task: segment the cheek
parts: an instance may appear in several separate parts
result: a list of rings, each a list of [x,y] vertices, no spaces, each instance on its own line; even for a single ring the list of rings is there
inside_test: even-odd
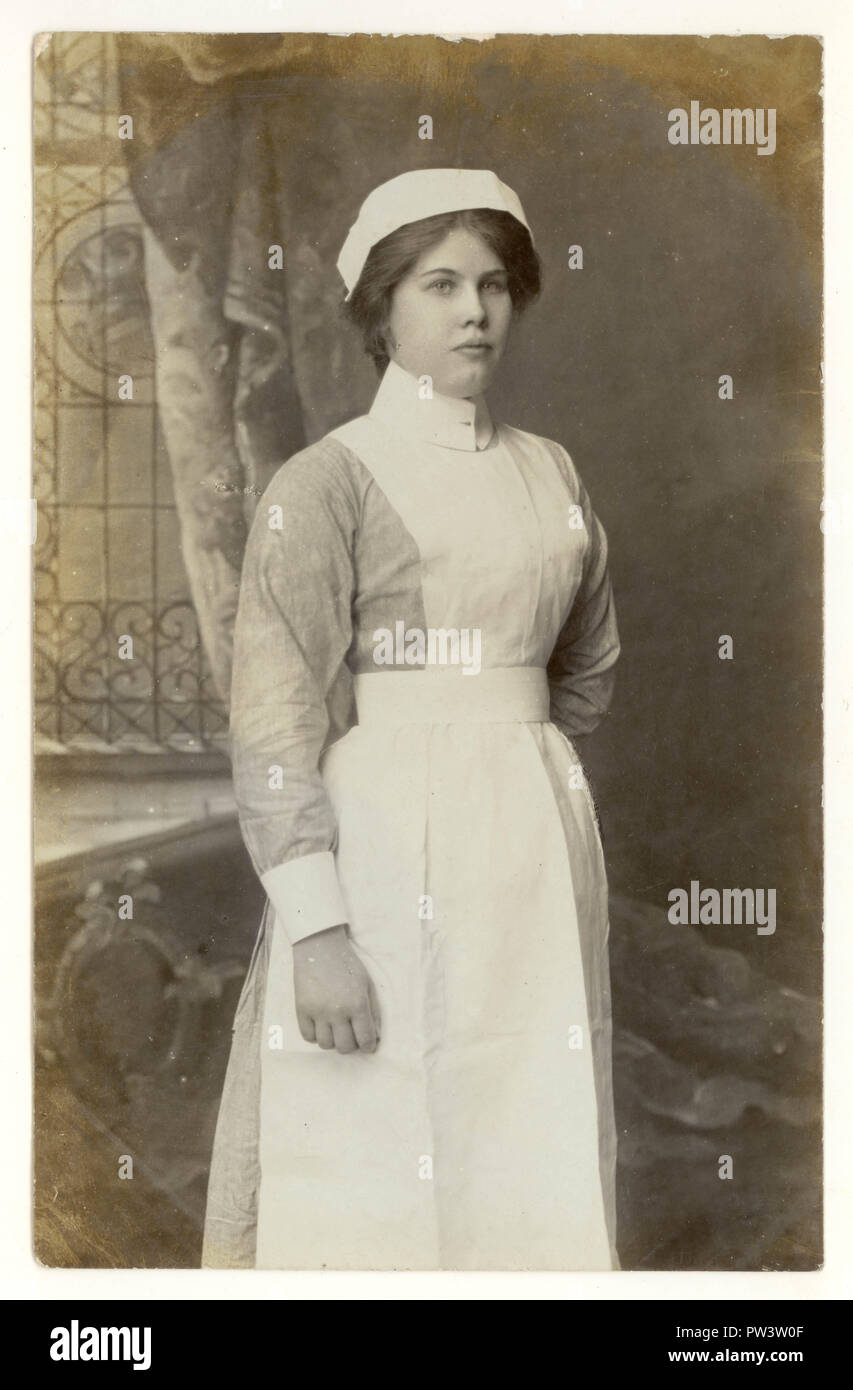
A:
[[[403,302],[398,305],[396,312],[391,321],[397,337],[401,343],[413,345],[421,344],[425,346],[434,343],[440,339],[445,330],[446,313],[442,313],[442,305],[429,301],[420,301],[415,305]]]
[[[409,297],[398,290],[392,299],[388,320],[389,327],[397,338],[401,338],[403,334],[411,331],[413,318],[411,302]]]
[[[509,331],[511,327],[513,319],[513,307],[511,298],[507,296],[501,300],[501,302],[496,317],[498,325],[505,336]]]
[[[411,329],[414,318],[413,307],[409,298],[404,295],[398,295],[392,304],[391,312],[389,316],[389,323],[400,330]]]

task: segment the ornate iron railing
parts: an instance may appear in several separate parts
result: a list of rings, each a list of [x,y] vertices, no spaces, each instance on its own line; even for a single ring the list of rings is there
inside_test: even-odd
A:
[[[105,605],[81,601],[38,604],[36,612],[36,731],[43,750],[57,745],[89,750],[111,747],[140,751],[202,751],[225,746],[228,715],[213,683],[199,638],[195,609],[188,600],[157,607],[141,603],[121,602]]]

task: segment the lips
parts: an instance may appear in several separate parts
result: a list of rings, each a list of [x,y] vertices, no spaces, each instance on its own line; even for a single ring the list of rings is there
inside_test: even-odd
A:
[[[479,340],[475,341],[466,342],[457,346],[454,350],[460,350],[470,348],[490,348],[492,345],[484,340]]]

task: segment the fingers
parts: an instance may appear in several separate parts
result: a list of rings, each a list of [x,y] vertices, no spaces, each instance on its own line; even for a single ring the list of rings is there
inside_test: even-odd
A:
[[[334,1044],[339,1053],[350,1053],[356,1051],[358,1047],[351,1023],[348,1021],[344,1023],[336,1023],[333,1030]]]
[[[300,1034],[306,1042],[315,1044],[323,1050],[336,1050],[343,1055],[360,1051],[373,1053],[380,1042],[380,1009],[378,996],[372,980],[362,971],[362,989],[349,990],[351,997],[345,1001],[339,999],[333,1006],[324,1006],[319,999],[310,999],[311,990],[300,1000],[297,988],[296,1011]]]
[[[378,1041],[378,1035],[373,1016],[369,1008],[364,1010],[352,1018],[352,1028],[355,1040],[360,1050],[368,1052],[375,1051]]]
[[[372,1017],[367,1010],[351,1020],[330,1022],[321,1020],[315,1020],[304,1014],[298,1014],[300,1032],[305,1042],[314,1043],[325,1051],[335,1049],[344,1055],[358,1050],[375,1051],[378,1039]]]
[[[371,1011],[367,1008],[349,1020],[333,1022],[313,1019],[303,1013],[298,1015],[300,1032],[305,1042],[314,1043],[324,1050],[336,1049],[339,1053],[348,1054],[359,1050],[369,1052],[375,1051],[380,1038]]]
[[[314,1021],[310,1016],[302,1011],[297,1011],[297,1019],[300,1032],[303,1039],[309,1043],[316,1043],[316,1033]]]
[[[378,995],[372,979],[368,975],[367,983],[369,1006],[376,1033],[377,1044],[381,1033],[381,1014]]]
[[[378,995],[363,963],[342,928],[343,934],[317,933],[319,944],[310,955],[294,948],[294,1001],[299,1031],[303,1040],[322,1049],[348,1054],[358,1051],[373,1052],[378,1047],[380,1032],[380,1012]]]

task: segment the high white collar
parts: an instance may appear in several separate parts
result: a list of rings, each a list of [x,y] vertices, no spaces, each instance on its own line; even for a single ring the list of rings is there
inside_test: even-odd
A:
[[[433,391],[432,397],[421,399],[419,379],[390,360],[369,411],[370,416],[403,433],[413,433],[426,442],[471,452],[486,448],[494,435],[494,427],[483,393],[470,398],[457,398]]]

